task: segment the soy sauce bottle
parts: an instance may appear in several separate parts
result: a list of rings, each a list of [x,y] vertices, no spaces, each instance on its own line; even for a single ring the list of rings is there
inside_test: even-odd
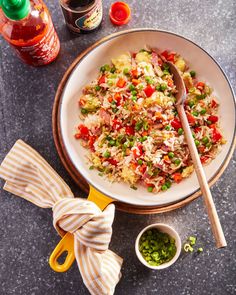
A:
[[[48,64],[55,60],[58,55],[60,48],[60,43],[48,10],[45,4],[40,0],[0,0],[0,32],[5,39],[15,50],[18,56],[27,64],[35,66],[39,66]]]

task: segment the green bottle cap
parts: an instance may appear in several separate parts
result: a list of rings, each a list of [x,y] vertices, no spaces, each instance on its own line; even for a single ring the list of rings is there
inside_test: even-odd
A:
[[[12,20],[19,20],[24,18],[28,15],[30,8],[30,1],[28,0],[0,0],[0,5],[6,17]]]

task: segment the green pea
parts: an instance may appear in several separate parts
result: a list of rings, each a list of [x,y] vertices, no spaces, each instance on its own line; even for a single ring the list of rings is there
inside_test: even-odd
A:
[[[206,144],[207,149],[208,148],[210,148],[212,144],[209,142]]]
[[[201,116],[202,115],[206,114],[207,110],[206,109],[202,109],[200,112]]]
[[[165,91],[167,89],[167,85],[164,83],[162,83],[160,87],[161,89],[161,91]]]
[[[196,111],[194,111],[192,112],[193,116],[198,116],[200,114]]]
[[[137,161],[139,165],[142,165],[143,163],[144,162],[140,159]]]
[[[111,73],[115,73],[116,69],[115,67],[112,67],[110,71]]]
[[[112,108],[112,112],[115,113],[118,111],[118,108]]]
[[[193,79],[196,75],[196,73],[193,69],[191,72],[190,70],[190,74]]]
[[[128,68],[124,68],[123,73],[125,75],[127,75],[129,73],[129,69]]]
[[[174,162],[175,165],[178,165],[182,162],[181,161],[180,159],[176,159]]]
[[[205,144],[207,144],[209,141],[208,136],[207,138],[206,136],[202,138],[202,142]]]
[[[131,97],[132,101],[137,101],[137,97],[135,96],[133,96]]]
[[[132,84],[129,85],[129,90],[131,90],[131,91],[135,90],[135,86]]]
[[[178,130],[178,135],[182,135],[183,134],[183,130],[184,129],[180,128]]]
[[[169,188],[165,185],[167,184],[165,184],[161,186],[161,190],[164,191],[165,191]]]
[[[171,186],[171,182],[170,181],[166,181],[165,184],[167,187],[168,188],[172,187]]]
[[[110,66],[108,64],[104,64],[106,65],[103,65],[100,69],[101,72],[110,71]]]
[[[169,131],[171,128],[170,124],[169,126],[168,124],[166,127],[165,125],[165,130]]]
[[[115,140],[110,140],[109,143],[109,145],[114,146],[115,146],[116,143]]]
[[[147,190],[149,191],[147,192],[152,192],[153,191],[153,187],[152,186],[148,186]]]
[[[169,152],[168,154],[169,158],[172,158],[170,159],[174,158],[174,153],[173,152]]]
[[[188,103],[188,104],[190,107],[191,109],[195,104],[196,103],[192,100],[191,99]]]
[[[95,88],[96,91],[98,91],[102,88],[98,85],[96,85]]]
[[[166,63],[163,64],[163,69],[165,70],[169,70],[170,66]]]
[[[161,89],[161,84],[159,84],[154,88],[158,91],[162,90]]]
[[[145,142],[143,141],[147,140],[147,136],[144,136],[139,139],[140,141],[141,142]]]
[[[143,125],[144,130],[147,131],[149,128],[148,122],[144,122]]]
[[[88,112],[88,110],[84,108],[82,108],[81,111],[82,114],[87,114]]]
[[[198,146],[200,145],[200,142],[197,140],[195,140],[195,145]]]
[[[146,82],[149,84],[153,84],[153,79],[152,79],[149,77],[145,77]]]
[[[109,153],[111,152],[107,151],[102,155],[106,158],[109,158],[111,154]]]
[[[131,94],[134,96],[138,95],[137,94],[137,92],[138,91],[135,90],[131,91]]]

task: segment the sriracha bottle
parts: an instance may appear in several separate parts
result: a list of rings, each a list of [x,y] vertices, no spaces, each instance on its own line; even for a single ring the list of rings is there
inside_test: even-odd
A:
[[[52,22],[50,15],[46,6],[41,0],[0,0],[0,32],[6,41],[13,47],[20,58],[26,63],[30,65],[37,66],[45,65],[53,61],[58,55],[60,48],[60,43]]]

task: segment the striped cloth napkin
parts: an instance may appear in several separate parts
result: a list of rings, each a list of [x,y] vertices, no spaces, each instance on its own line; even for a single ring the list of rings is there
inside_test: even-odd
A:
[[[109,295],[114,293],[115,287],[121,276],[120,270],[123,259],[108,249],[112,233],[112,225],[114,217],[114,205],[110,204],[103,212],[94,202],[79,198],[74,198],[73,193],[64,181],[38,153],[28,145],[21,140],[18,140],[4,159],[0,167],[0,177],[6,181],[4,189],[35,204],[36,205],[43,208],[52,208],[53,212],[53,224],[58,233],[62,236],[67,232],[74,234],[74,248],[76,260],[84,282],[91,294],[98,295]]]

